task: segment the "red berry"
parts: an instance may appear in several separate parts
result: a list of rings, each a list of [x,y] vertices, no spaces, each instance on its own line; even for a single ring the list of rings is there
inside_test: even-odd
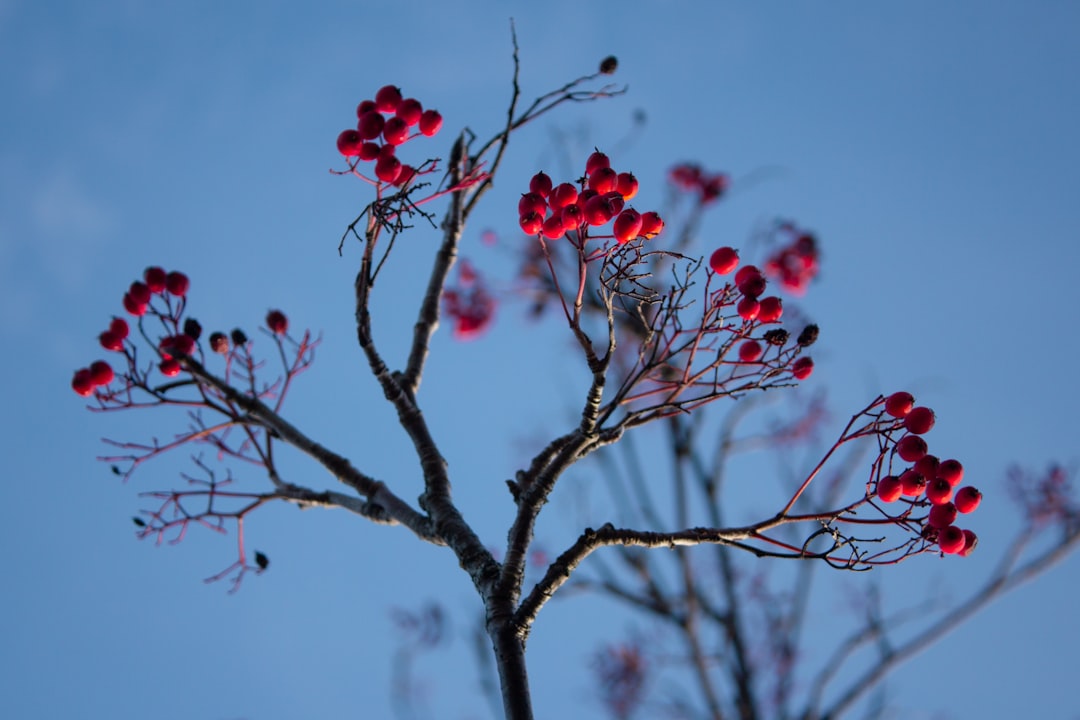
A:
[[[912,468],[928,479],[934,479],[938,477],[939,460],[935,455],[926,454],[917,460]]]
[[[363,142],[359,148],[358,147],[357,156],[363,161],[368,161],[375,160],[379,155],[381,149],[379,145],[373,142]]]
[[[553,209],[561,209],[577,202],[578,196],[578,191],[571,183],[564,183],[553,188],[549,195],[548,199]]]
[[[770,323],[779,321],[783,313],[782,301],[779,297],[771,296],[762,299],[760,302],[760,310],[758,316],[759,321],[765,323]]]
[[[385,141],[391,145],[400,145],[408,140],[408,127],[404,120],[399,117],[395,116],[386,121],[383,128],[382,135]]]
[[[92,363],[89,368],[91,381],[95,386],[100,385],[106,385],[113,381],[115,375],[111,366],[105,361],[99,360]]]
[[[598,150],[596,150],[587,159],[585,171],[587,175],[591,175],[602,168],[610,168],[610,160],[606,155]]]
[[[139,281],[135,281],[131,285],[128,292],[133,301],[138,304],[145,305],[149,303],[151,298],[151,290],[147,285]]]
[[[151,266],[144,269],[144,280],[151,293],[160,293],[165,290],[167,274],[163,268],[155,266]]]
[[[733,248],[725,246],[718,249],[711,255],[709,263],[712,270],[719,275],[725,275],[731,272],[738,266],[739,258],[737,251]]]
[[[963,531],[955,526],[951,525],[941,529],[938,536],[938,544],[941,551],[947,554],[955,554],[960,552],[964,549],[966,541],[965,535]]]
[[[194,351],[195,347],[195,342],[190,336],[184,335],[177,335],[163,338],[158,347],[167,358],[173,354],[191,355]]]
[[[338,150],[344,157],[358,156],[363,143],[363,139],[358,131],[353,129],[346,129],[340,133],[337,139],[336,144]]]
[[[963,531],[965,538],[965,543],[963,549],[957,553],[962,557],[970,556],[977,546],[978,541],[978,537],[973,531],[965,529]]]
[[[356,112],[358,118],[362,117],[365,114],[376,110],[375,102],[371,100],[363,100],[358,104]]]
[[[621,194],[624,199],[628,201],[633,198],[637,194],[639,187],[639,183],[634,174],[627,172],[617,174],[617,179],[616,190]]]
[[[385,124],[385,118],[379,112],[373,111],[360,117],[358,121],[357,130],[360,137],[364,140],[372,140],[378,137],[383,131]]]
[[[552,215],[543,222],[541,230],[545,238],[555,240],[563,237],[566,231],[563,224],[561,214],[559,215]]]
[[[664,227],[664,223],[659,214],[653,211],[649,211],[642,215],[643,224],[642,226],[641,235],[648,239],[652,239],[661,233]]]
[[[525,234],[530,235],[536,235],[540,233],[544,222],[544,218],[541,214],[534,211],[521,216],[519,222],[520,226]]]
[[[796,379],[803,380],[810,376],[813,370],[814,364],[812,359],[808,357],[800,357],[792,366],[792,374]]]
[[[110,324],[109,331],[110,332],[121,340],[128,338],[129,333],[129,327],[127,322],[123,318],[115,317]]]
[[[604,225],[615,215],[614,210],[611,204],[606,197],[598,195],[594,195],[587,200],[584,209],[584,216],[588,224],[595,226]]]
[[[576,204],[572,204],[562,208],[560,215],[565,231],[577,230],[584,221],[584,217],[581,208]]]
[[[957,511],[955,506],[950,502],[946,501],[932,506],[928,517],[927,522],[931,527],[942,528],[952,525],[955,521],[957,517]]]
[[[531,178],[529,187],[531,193],[537,194],[546,199],[550,194],[553,188],[553,183],[551,178],[543,172],[539,172]]]
[[[123,339],[118,336],[110,330],[107,330],[99,335],[99,342],[104,349],[111,351],[123,351]]]
[[[393,155],[387,155],[379,158],[375,166],[375,174],[378,179],[386,183],[392,183],[397,179],[401,172],[402,168],[401,162]]]
[[[442,116],[436,110],[427,110],[422,114],[419,123],[420,132],[426,136],[433,136],[438,133],[442,126],[443,122]]]
[[[737,312],[744,321],[751,321],[758,317],[760,310],[760,303],[755,299],[751,297],[744,297],[739,302],[736,307]]]
[[[400,91],[396,86],[390,85],[385,85],[376,92],[374,102],[378,111],[385,113],[395,113],[402,101],[402,96]]]
[[[284,313],[279,310],[270,310],[266,317],[266,325],[275,334],[283,335],[287,332],[288,324],[288,320]]]
[[[762,347],[760,343],[754,340],[748,340],[741,344],[739,348],[739,356],[741,361],[746,362],[753,362],[759,359],[762,354]]]
[[[734,283],[736,286],[740,285],[753,278],[762,276],[761,270],[754,265],[746,265],[739,269],[734,278]]]
[[[159,365],[160,372],[167,377],[173,377],[179,374],[181,370],[180,362],[172,358],[166,358]]]
[[[640,213],[631,208],[621,212],[615,220],[613,227],[613,233],[616,239],[619,244],[624,244],[638,237],[642,227],[643,221]]]
[[[186,275],[178,271],[173,271],[167,274],[166,283],[166,288],[169,293],[178,297],[185,296],[189,288],[189,280]]]
[[[924,492],[926,485],[926,479],[920,474],[910,469],[901,474],[900,479],[903,489],[903,495],[911,497],[918,497]]]
[[[622,196],[618,192],[613,190],[602,195],[608,203],[612,210],[613,216],[615,216],[622,212],[625,206],[625,201]]]
[[[951,486],[955,487],[962,481],[963,475],[963,467],[961,463],[954,459],[949,459],[940,463],[937,473],[939,477],[941,477],[949,482]]]
[[[902,391],[891,394],[885,401],[885,409],[888,414],[896,418],[904,418],[911,410],[913,406],[914,400],[913,396],[909,393]]]
[[[189,356],[193,354],[195,349],[195,340],[191,335],[183,334],[174,337],[173,347],[178,353]]]
[[[902,486],[899,478],[890,475],[880,478],[877,483],[877,494],[880,500],[887,503],[892,503],[899,499],[902,494]]]
[[[123,298],[123,306],[129,313],[135,316],[141,316],[145,314],[147,310],[147,303],[140,303],[135,301],[132,297],[130,293],[126,293]]]
[[[598,169],[588,177],[588,187],[594,190],[599,194],[603,195],[609,192],[617,191],[618,174],[609,167],[604,167]]]
[[[92,394],[94,389],[94,383],[91,376],[91,372],[89,368],[83,368],[76,371],[71,384],[74,391],[81,396],[86,397]]]
[[[409,183],[417,174],[417,170],[408,164],[402,164],[401,170],[397,178],[392,183],[397,187],[403,187]]]
[[[979,506],[982,496],[981,492],[972,486],[965,486],[956,492],[954,502],[959,512],[964,513],[968,513],[972,512]]]
[[[761,295],[766,289],[767,282],[764,276],[759,274],[750,276],[748,279],[738,285],[738,290],[742,295],[755,298]]]
[[[933,411],[927,407],[920,406],[912,409],[904,418],[904,426],[910,432],[921,435],[929,431],[935,425],[935,416]]]
[[[938,505],[951,501],[953,489],[951,485],[945,480],[941,478],[936,478],[928,482],[926,489],[927,498],[934,504]]]
[[[522,195],[518,205],[519,216],[525,215],[531,212],[535,212],[542,215],[546,214],[547,210],[547,204],[544,199],[539,193],[531,192]]]
[[[414,98],[409,98],[402,101],[397,110],[397,115],[406,125],[410,127],[418,123],[423,112],[422,104]]]

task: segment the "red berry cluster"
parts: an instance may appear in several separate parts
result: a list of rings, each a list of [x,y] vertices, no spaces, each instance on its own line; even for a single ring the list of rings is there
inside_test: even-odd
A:
[[[720,198],[726,191],[730,184],[728,175],[721,173],[707,173],[697,164],[685,163],[673,167],[669,172],[669,179],[671,183],[681,190],[698,193],[700,202],[704,204],[712,202]]]
[[[563,183],[555,187],[551,178],[543,172],[538,173],[531,179],[528,193],[523,194],[519,202],[519,225],[527,235],[540,235],[551,240],[558,239],[573,231],[582,241],[588,237],[588,228],[603,226],[614,219],[612,235],[619,244],[625,244],[638,237],[653,238],[663,230],[664,222],[656,212],[641,213],[625,204],[638,193],[638,181],[631,172],[620,173],[611,168],[608,156],[597,150],[590,155],[586,163],[585,174],[577,186],[571,183]]]
[[[133,281],[122,300],[123,308],[133,317],[142,318],[151,308],[151,301],[155,295],[164,297],[168,305],[178,300],[180,308],[190,285],[187,275],[177,271],[167,272],[162,268],[154,266],[146,269],[141,280]],[[99,386],[106,386],[114,380],[115,374],[111,366],[103,360],[97,360],[88,367],[77,370],[72,381],[72,388],[81,396],[90,396]],[[127,321],[118,317],[113,319],[108,328],[99,335],[99,343],[104,349],[115,352],[124,352],[130,331]],[[180,372],[179,363],[163,353],[162,358],[172,362],[159,366],[165,375],[174,375]],[[181,352],[193,350],[193,345],[173,343],[171,338],[166,338],[162,344]]]
[[[495,299],[488,290],[481,276],[468,261],[462,260],[458,266],[458,287],[445,289],[443,296],[444,310],[452,320],[454,337],[460,340],[474,339],[485,331],[493,321],[496,304]]]
[[[805,292],[811,280],[816,276],[819,269],[819,253],[815,237],[810,233],[801,231],[789,224],[784,224],[781,229],[791,235],[791,241],[773,254],[765,263],[765,272],[772,277],[777,277],[784,288],[789,291],[800,295]]]
[[[160,320],[170,334],[160,338],[156,350],[161,360],[157,368],[165,377],[176,377],[182,370],[179,358],[195,354],[202,331],[200,323],[192,318],[182,319],[190,282],[185,274],[177,271],[167,272],[160,267],[152,266],[144,270],[143,279],[132,282],[122,301],[124,309],[138,321],[142,333],[142,319],[149,314]],[[98,360],[86,368],[78,369],[72,381],[72,388],[81,396],[89,396],[99,387],[108,385],[116,378],[112,368],[105,360]],[[124,318],[114,317],[108,328],[99,335],[99,343],[105,350],[122,353],[126,356],[129,369],[134,368],[135,356],[133,346],[129,347],[130,326]],[[266,317],[266,324],[271,332],[282,336],[287,332],[288,320],[280,310],[271,310]],[[210,349],[214,352],[225,354],[229,351],[229,339],[223,333],[215,332],[209,336]],[[231,338],[235,345],[241,345],[247,341],[242,331],[234,330]],[[154,306],[154,297],[160,298],[161,304]]]
[[[745,265],[736,272],[733,284],[740,298],[736,304],[736,311],[744,323],[770,324],[779,322],[783,314],[783,304],[781,298],[774,296],[762,297],[767,285],[767,279],[755,265]],[[733,248],[725,246],[714,251],[709,259],[709,266],[716,275],[727,275],[735,271],[739,264],[739,253]],[[763,355],[764,349],[759,340],[749,339],[740,345],[738,353],[742,362],[755,362]],[[813,373],[813,360],[808,357],[799,357],[792,363],[791,372],[796,379],[803,380]],[[773,343],[775,339],[786,340],[787,334],[766,334],[766,342]],[[813,341],[806,342],[801,339],[800,345],[810,345]]]
[[[895,502],[905,496],[914,504],[924,497],[930,508],[923,534],[926,539],[937,543],[942,553],[969,556],[977,544],[977,536],[972,531],[959,528],[955,525],[958,515],[972,512],[979,506],[982,496],[980,491],[969,485],[956,490],[963,478],[963,465],[955,459],[942,460],[931,454],[923,436],[935,425],[935,414],[929,407],[915,406],[913,396],[909,393],[901,391],[888,396],[884,402],[885,413],[900,421],[906,433],[894,444],[893,453],[903,461],[913,464],[898,475],[888,475],[878,479],[876,491],[879,499],[887,503]]]
[[[414,98],[403,98],[400,89],[390,84],[379,89],[373,100],[364,100],[357,107],[357,128],[342,131],[337,138],[337,149],[346,157],[357,157],[360,161],[375,162],[374,172],[379,181],[402,187],[416,175],[416,169],[401,162],[396,156],[396,147],[419,135],[411,130],[415,127],[424,136],[435,136],[443,125],[442,116],[434,109],[425,110],[420,102]]]

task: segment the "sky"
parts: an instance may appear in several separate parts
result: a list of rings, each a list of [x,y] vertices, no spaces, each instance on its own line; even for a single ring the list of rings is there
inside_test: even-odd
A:
[[[1077,466],[1076,376],[1080,203],[1078,4],[1069,2],[833,3],[433,3],[163,3],[0,0],[0,113],[0,326],[10,351],[0,358],[9,396],[1,408],[9,490],[0,528],[6,571],[0,598],[0,715],[12,718],[199,718],[392,717],[393,650],[402,642],[390,612],[440,601],[454,619],[447,642],[417,663],[423,718],[488,718],[468,635],[480,612],[467,579],[446,550],[422,545],[401,529],[377,527],[341,513],[268,507],[249,522],[249,542],[270,556],[271,568],[233,594],[202,579],[230,563],[231,541],[194,533],[175,547],[138,542],[130,519],[143,505],[137,493],[172,486],[188,459],[164,458],[123,484],[99,461],[103,438],[167,437],[185,421],[167,413],[90,414],[68,385],[73,371],[102,355],[96,340],[130,282],[149,264],[182,270],[192,276],[191,311],[207,325],[255,327],[272,306],[323,335],[315,367],[300,380],[288,405],[289,418],[410,498],[419,493],[416,463],[356,345],[350,300],[359,247],[336,251],[343,230],[370,198],[367,185],[327,172],[343,166],[333,141],[353,121],[356,104],[389,82],[442,111],[444,148],[464,126],[486,139],[504,122],[511,76],[509,16],[517,25],[523,97],[533,98],[617,55],[625,96],[545,116],[513,138],[498,182],[465,235],[462,248],[504,299],[491,332],[471,344],[437,336],[420,399],[454,477],[456,497],[486,543],[498,544],[511,515],[503,482],[568,421],[582,376],[554,319],[530,324],[512,294],[518,236],[513,206],[534,171],[580,163],[595,145],[642,180],[641,202],[663,203],[665,170],[687,159],[732,174],[733,193],[711,210],[700,230],[701,254],[721,244],[739,247],[774,217],[791,218],[821,238],[821,278],[798,306],[823,327],[812,382],[828,394],[830,435],[878,393],[906,388],[938,413],[933,439],[962,460],[986,498],[976,518],[980,549],[969,559],[921,557],[877,575],[888,601],[904,608],[937,591],[947,607],[985,580],[1019,521],[1002,484],[1008,467]],[[891,718],[1080,717],[1073,686],[1080,624],[1074,609],[1080,559],[1073,557],[996,603],[887,680]],[[584,669],[599,644],[654,631],[646,620],[577,596],[544,609],[528,649],[537,718],[598,716]],[[400,241],[375,298],[376,334],[391,359],[404,353],[437,232],[420,229]],[[591,467],[553,498],[539,538],[554,553],[571,541]],[[819,573],[824,595],[811,637],[832,638],[857,579]],[[289,459],[297,481],[326,483],[318,469]],[[756,473],[775,472],[774,459],[760,458]]]

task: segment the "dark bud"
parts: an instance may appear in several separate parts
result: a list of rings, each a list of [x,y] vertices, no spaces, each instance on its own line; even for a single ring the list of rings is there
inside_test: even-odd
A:
[[[119,467],[115,465],[111,465],[110,468],[113,474],[118,476],[122,475],[122,472]]]
[[[140,528],[146,527],[146,522],[138,517],[133,517],[132,520],[135,525]]]
[[[254,557],[256,564],[260,570],[264,570],[269,566],[269,561],[266,555],[259,551],[256,551]]]
[[[609,75],[614,74],[617,68],[618,64],[617,58],[614,56],[606,56],[601,62],[599,68],[599,73]]]
[[[764,339],[769,345],[781,346],[785,344],[789,337],[788,331],[781,329],[768,330],[764,335]]]
[[[241,346],[247,343],[248,339],[245,333],[241,329],[237,328],[231,331],[231,337],[233,344],[237,346]]]
[[[209,340],[211,350],[216,353],[225,354],[229,351],[229,340],[222,332],[215,332],[210,335]]]
[[[183,327],[183,333],[194,340],[198,340],[201,336],[202,328],[199,322],[192,318],[186,318]]]
[[[814,344],[818,338],[819,332],[819,327],[815,324],[810,324],[805,327],[799,335],[797,339],[798,344],[803,347],[808,347]]]

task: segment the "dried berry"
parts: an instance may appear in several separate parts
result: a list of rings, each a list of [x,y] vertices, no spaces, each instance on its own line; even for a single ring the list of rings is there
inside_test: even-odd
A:
[[[797,339],[798,344],[803,347],[808,347],[814,344],[818,338],[819,332],[819,327],[815,324],[809,324],[800,333]]]
[[[279,310],[270,310],[266,317],[266,325],[275,334],[283,335],[287,332],[288,324],[288,320],[284,313]]]
[[[186,318],[183,327],[183,334],[197,341],[201,337],[202,328],[199,322],[192,318]]]
[[[213,332],[209,337],[210,348],[213,352],[223,354],[227,353],[229,349],[229,341],[226,335],[220,332]]]
[[[789,337],[788,331],[781,329],[768,330],[764,335],[764,340],[771,345],[781,346],[785,344]]]

